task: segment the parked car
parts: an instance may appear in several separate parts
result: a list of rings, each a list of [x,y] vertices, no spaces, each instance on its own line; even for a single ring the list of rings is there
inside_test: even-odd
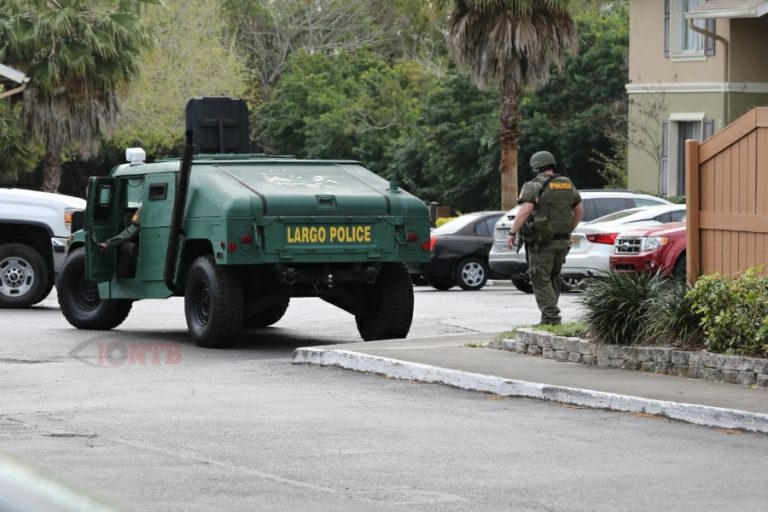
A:
[[[50,292],[54,284],[55,277],[63,264],[67,242],[71,233],[72,221],[74,214],[85,209],[86,202],[82,199],[66,195],[3,187],[0,191],[0,308],[25,308],[42,301]]]
[[[512,282],[518,289],[527,293],[532,293],[532,288],[527,273],[528,265],[524,247],[517,252],[506,247],[508,233],[519,207],[515,207],[500,218],[494,228],[494,238],[493,245],[489,254],[489,268],[495,273],[506,278],[511,278]],[[673,204],[666,200],[654,196],[623,190],[584,190],[580,192],[584,209],[583,223],[614,212],[637,207]],[[564,276],[563,289],[567,290],[572,286],[577,284],[579,280]]]
[[[409,264],[409,270],[417,282],[419,278],[424,278],[433,287],[439,290],[447,290],[456,285],[465,290],[479,290],[485,285],[489,277],[488,254],[493,243],[493,226],[504,212],[499,211],[479,212],[462,215],[431,231],[430,247],[431,259],[429,263]]]
[[[638,273],[659,273],[663,275],[673,275],[682,277],[686,276],[686,222],[641,229],[634,229],[622,232],[617,236],[613,251],[609,257],[609,265],[611,270]]]
[[[580,225],[573,232],[570,251],[563,267],[562,274],[571,279],[582,279],[609,270],[609,256],[613,252],[615,243],[619,233],[634,228],[646,228],[666,224],[679,222],[685,217],[686,209],[684,204],[664,205],[630,209],[611,214]]]

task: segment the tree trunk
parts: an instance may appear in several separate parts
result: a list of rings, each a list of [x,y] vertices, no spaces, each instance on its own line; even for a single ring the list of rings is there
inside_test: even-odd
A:
[[[520,134],[519,117],[519,107],[521,91],[518,87],[512,86],[502,87],[501,97],[500,132],[501,158],[500,164],[501,188],[501,210],[509,210],[515,206],[518,195],[518,175],[517,171],[518,163],[518,146]]]
[[[62,164],[61,150],[58,148],[46,150],[43,167],[43,173],[42,190],[45,192],[58,193],[59,187],[61,182]]]

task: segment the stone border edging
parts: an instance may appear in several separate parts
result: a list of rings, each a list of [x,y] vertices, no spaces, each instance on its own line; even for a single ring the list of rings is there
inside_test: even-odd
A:
[[[768,389],[768,359],[764,359],[680,350],[666,347],[643,347],[614,345],[592,342],[576,337],[566,337],[543,331],[533,329],[519,328],[514,339],[504,339],[492,342],[489,347],[525,354],[541,356],[545,358],[609,368],[634,370],[759,387]]]
[[[311,347],[294,349],[292,364],[310,364],[322,366],[331,366],[363,372],[379,374],[398,379],[442,384],[466,390],[486,392],[502,396],[531,398],[601,409],[649,414],[709,427],[746,430],[768,434],[768,414],[643,398],[639,397],[509,379],[443,368],[344,350]]]

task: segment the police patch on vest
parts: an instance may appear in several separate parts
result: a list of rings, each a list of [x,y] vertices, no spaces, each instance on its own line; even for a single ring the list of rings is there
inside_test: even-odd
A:
[[[573,188],[572,184],[569,182],[551,182],[548,187],[554,190],[572,190]]]

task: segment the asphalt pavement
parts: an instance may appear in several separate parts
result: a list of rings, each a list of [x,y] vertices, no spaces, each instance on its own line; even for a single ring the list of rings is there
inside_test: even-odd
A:
[[[402,340],[395,340],[327,346],[297,348],[293,355],[293,363],[338,367],[408,380],[445,384],[454,387],[506,396],[533,398],[592,408],[656,415],[704,426],[768,433],[768,389],[642,372],[603,368],[575,363],[563,362],[486,347],[494,336],[486,334],[475,333]]]

